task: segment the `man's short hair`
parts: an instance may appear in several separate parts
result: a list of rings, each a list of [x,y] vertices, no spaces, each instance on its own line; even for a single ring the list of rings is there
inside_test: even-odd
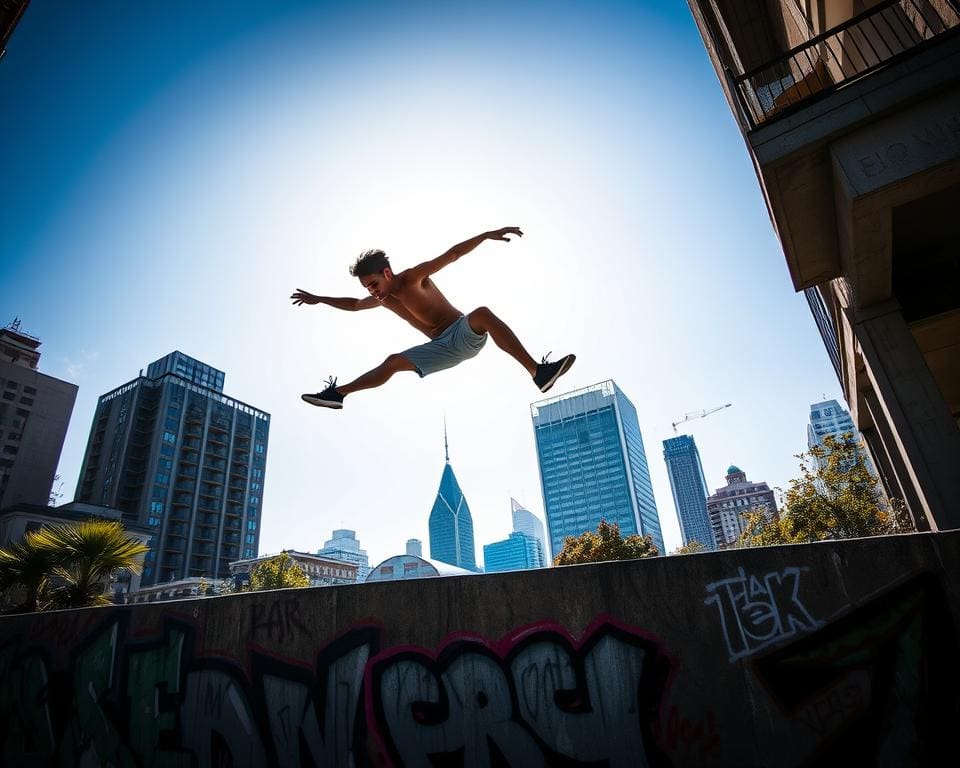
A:
[[[350,268],[350,274],[355,277],[360,277],[382,273],[385,269],[390,268],[390,263],[384,251],[377,249],[372,249],[362,253]]]

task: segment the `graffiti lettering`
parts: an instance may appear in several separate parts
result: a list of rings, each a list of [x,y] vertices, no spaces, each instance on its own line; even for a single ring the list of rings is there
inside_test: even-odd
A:
[[[651,737],[670,664],[654,642],[606,622],[590,632],[578,651],[564,632],[551,628],[524,635],[521,641],[499,653],[480,641],[460,641],[445,647],[436,660],[426,651],[405,649],[372,661],[370,700],[378,705],[377,718],[386,748],[405,766],[431,766],[438,755],[459,755],[468,767],[498,764],[533,766],[555,764],[556,758],[587,763],[603,761],[611,767],[656,765],[663,757]]]
[[[672,753],[680,752],[685,755],[694,755],[702,764],[710,759],[719,759],[721,753],[720,739],[713,712],[708,712],[705,721],[697,721],[681,715],[676,706],[671,706],[663,733],[657,732],[666,750]]]
[[[184,700],[180,708],[181,746],[193,753],[199,768],[228,765],[238,768],[256,768],[265,764],[264,750],[255,719],[243,690],[232,675],[220,670],[209,669],[190,672],[187,677]]]
[[[251,605],[249,637],[255,641],[266,641],[270,643],[287,643],[308,632],[300,614],[299,601],[295,598],[278,599],[265,606],[262,602],[255,602]]]
[[[799,719],[822,738],[837,729],[853,715],[862,711],[869,700],[869,691],[870,679],[867,673],[863,671],[851,674],[843,683],[832,688],[820,696],[812,699],[799,710]]]
[[[331,645],[320,658],[317,665],[316,683],[298,682],[288,669],[261,673],[264,699],[273,746],[280,765],[295,768],[307,764],[307,756],[317,765],[353,765],[355,761],[354,749],[355,721],[363,685],[363,675],[369,658],[379,645],[376,631],[372,629],[359,629]],[[308,755],[300,755],[302,746],[306,747]]]
[[[778,572],[771,572],[761,578],[746,575],[741,567],[738,576],[708,584],[706,589],[711,595],[703,601],[708,605],[716,605],[731,663],[755,653],[788,637],[813,630],[820,624],[809,613],[799,598],[800,568],[790,567]]]

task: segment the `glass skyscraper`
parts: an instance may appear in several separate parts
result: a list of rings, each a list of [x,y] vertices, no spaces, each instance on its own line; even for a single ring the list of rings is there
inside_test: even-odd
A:
[[[675,506],[680,525],[683,546],[695,540],[708,549],[716,549],[707,508],[708,491],[698,450],[693,437],[689,435],[681,435],[663,441],[664,457],[667,467]]]
[[[619,525],[622,535],[649,535],[663,554],[664,545],[640,429],[635,407],[611,379],[598,384],[554,397],[531,405],[543,497],[552,553],[560,553],[565,538],[596,529],[602,519]]]
[[[539,568],[544,566],[544,557],[540,540],[523,532],[515,531],[510,533],[506,540],[484,545],[483,549],[484,557],[484,571],[488,573]]]
[[[125,520],[147,526],[153,533],[151,548],[146,556],[142,585],[194,577],[229,578],[229,562],[257,556],[270,415],[223,394],[224,373],[176,351],[149,365],[148,372],[99,398],[78,483],[77,501],[119,508]]]
[[[472,518],[469,507],[449,462],[449,453],[447,449],[446,460],[437,494],[429,518],[430,559],[439,561],[473,571],[479,570],[476,564],[474,536]]]
[[[545,567],[551,558],[547,548],[544,526],[540,519],[511,497],[511,510],[513,527],[514,531],[521,532],[533,537],[539,541],[541,548],[542,562],[535,567]]]

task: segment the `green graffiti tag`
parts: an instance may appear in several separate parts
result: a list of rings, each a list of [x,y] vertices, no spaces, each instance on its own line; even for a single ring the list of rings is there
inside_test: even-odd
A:
[[[183,751],[164,749],[162,744],[173,743],[177,722],[177,696],[180,692],[181,653],[185,635],[182,630],[170,628],[166,632],[164,645],[130,654],[128,671],[127,694],[130,699],[130,720],[129,743],[142,760],[145,768],[189,768],[191,764],[190,755]]]
[[[103,764],[110,764],[122,768],[135,765],[132,755],[124,745],[122,737],[102,706],[105,699],[111,692],[114,682],[118,632],[118,625],[114,623],[95,634],[75,659],[72,681],[73,689],[73,703],[72,716],[59,749],[61,765],[78,764],[83,754],[94,755]]]

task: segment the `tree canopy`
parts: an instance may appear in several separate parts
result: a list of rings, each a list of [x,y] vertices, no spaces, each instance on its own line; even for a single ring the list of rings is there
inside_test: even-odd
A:
[[[303,569],[286,551],[261,563],[254,568],[250,576],[250,589],[255,590],[260,590],[304,587],[309,586],[309,580]]]
[[[760,546],[879,535],[913,530],[912,522],[899,499],[887,500],[867,466],[862,448],[848,433],[838,438],[827,436],[823,445],[813,446],[808,452],[799,454],[801,477],[791,480],[784,496],[779,519],[770,520],[761,512],[749,513],[746,527],[740,538],[741,546]]]
[[[561,550],[554,560],[555,565],[565,565],[620,560],[627,560],[660,555],[658,549],[650,536],[631,535],[626,537],[622,537],[618,524],[601,520],[596,531],[588,531],[576,537],[567,537]]]
[[[707,551],[706,546],[697,540],[693,539],[686,544],[676,549],[672,554],[689,554]]]

